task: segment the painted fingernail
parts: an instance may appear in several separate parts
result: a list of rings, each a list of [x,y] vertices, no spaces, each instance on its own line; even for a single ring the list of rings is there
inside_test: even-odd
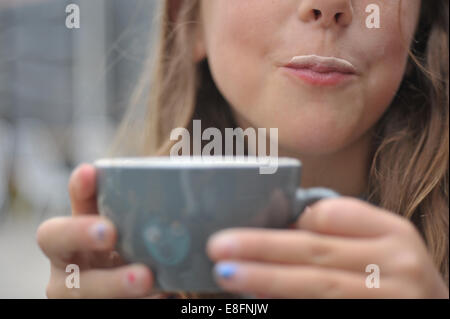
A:
[[[214,270],[217,276],[224,279],[231,279],[236,275],[238,268],[237,264],[231,263],[219,263],[215,266]]]
[[[138,277],[135,271],[129,271],[125,274],[125,278],[126,286],[128,289],[132,289],[132,290],[136,289],[137,285],[137,277]]]
[[[130,284],[134,284],[136,277],[134,273],[133,272],[129,272],[127,275],[127,279]]]
[[[79,167],[75,174],[76,174],[75,189],[76,196],[78,199],[82,199],[84,191],[82,183],[82,173],[83,175],[82,167]]]
[[[106,237],[107,227],[104,223],[101,222],[96,224],[91,227],[90,232],[91,236],[99,243],[103,243],[105,241]]]
[[[138,269],[132,269],[134,270],[130,270],[125,273],[125,284],[128,289],[135,292],[140,291],[144,288],[144,279],[145,275],[142,270]]]

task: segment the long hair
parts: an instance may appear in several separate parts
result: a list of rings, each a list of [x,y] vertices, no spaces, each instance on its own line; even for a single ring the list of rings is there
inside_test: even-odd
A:
[[[374,154],[369,176],[369,200],[388,210],[399,214],[412,221],[421,234],[436,265],[448,284],[449,268],[449,251],[448,242],[449,220],[449,184],[448,180],[449,146],[449,72],[448,66],[449,52],[448,40],[449,2],[444,0],[423,1],[419,26],[409,54],[409,70],[406,74],[394,101],[377,125],[373,143]]]
[[[416,225],[426,244],[435,264],[448,284],[449,265],[448,236],[449,227],[448,196],[449,129],[448,42],[449,3],[445,0],[422,1],[421,17],[409,56],[409,66],[399,90],[392,104],[377,124],[373,138],[372,163],[369,175],[369,201],[409,219]],[[180,127],[191,128],[193,118],[198,118],[217,128],[235,127],[229,106],[215,85],[206,62],[194,63],[193,55],[200,0],[168,1],[162,3],[159,19],[159,35],[152,66],[152,76],[145,70],[142,83],[134,99],[140,96],[146,87],[150,87],[149,97],[142,114],[136,117],[136,109],[131,107],[122,122],[109,155],[167,155],[174,142],[169,140],[172,128]],[[171,2],[180,6],[176,17],[171,16]]]

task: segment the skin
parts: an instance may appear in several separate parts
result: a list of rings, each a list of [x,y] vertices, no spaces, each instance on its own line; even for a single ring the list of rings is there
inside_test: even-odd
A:
[[[336,189],[343,195],[356,196],[364,192],[367,182],[370,136],[372,128],[389,106],[402,80],[407,63],[407,50],[416,27],[420,10],[420,1],[332,0],[273,1],[269,0],[229,1],[202,1],[202,33],[197,50],[197,57],[207,57],[213,77],[220,91],[231,105],[240,127],[275,128],[279,129],[279,154],[301,159],[305,168],[301,186],[308,187],[320,185]],[[310,86],[288,76],[282,68],[294,56],[312,54],[345,58],[358,68],[360,74],[348,85],[330,88]],[[381,29],[367,29],[365,8],[373,2],[379,5],[382,25]],[[323,16],[316,21],[312,9],[320,10]],[[339,11],[343,16],[336,22],[334,17]],[[351,170],[353,179],[346,178]],[[401,9],[401,24],[398,18]]]
[[[217,276],[217,282],[225,289],[231,292],[278,298],[449,298],[449,293],[422,240],[412,223],[395,214],[349,197],[361,194],[367,182],[370,134],[374,125],[389,106],[405,72],[409,42],[417,24],[420,0],[375,1],[381,8],[382,30],[366,29],[365,24],[365,7],[374,0],[349,1],[345,0],[208,0],[201,3],[202,16],[195,54],[197,60],[207,57],[217,86],[230,104],[241,127],[279,127],[279,154],[301,159],[304,166],[303,186],[329,186],[348,196],[337,199],[323,200],[310,207],[289,230],[229,229],[213,235],[207,244],[207,252],[217,266],[232,262],[237,272],[227,279]],[[95,201],[96,172],[92,166],[83,164],[74,171],[69,183],[73,216],[52,219],[42,224],[37,233],[38,243],[51,262],[51,276],[47,289],[48,297],[124,298],[149,296],[154,276],[145,265],[125,265],[114,250],[116,231],[112,222],[98,216]],[[316,54],[346,58],[359,68],[358,76],[344,87],[313,87],[286,75],[279,66],[299,54]],[[81,289],[67,289],[65,266],[71,262],[81,266]],[[365,281],[369,274],[365,270],[370,263],[380,267],[380,288],[366,288]],[[100,222],[105,230],[103,240],[96,240],[91,229]],[[313,9],[322,10],[321,19],[314,19]],[[338,21],[332,19],[337,12],[343,13]],[[399,8],[403,33],[399,29]]]

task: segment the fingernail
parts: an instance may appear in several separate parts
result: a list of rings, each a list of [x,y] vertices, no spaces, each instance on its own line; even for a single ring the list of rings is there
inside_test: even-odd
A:
[[[127,279],[129,283],[133,284],[135,281],[135,274],[133,272],[129,272],[127,275]]]
[[[211,242],[211,249],[222,256],[223,257],[230,257],[237,253],[236,252],[238,247],[238,243],[236,239],[232,236],[228,235],[216,235],[212,237]]]
[[[128,289],[135,290],[137,287],[137,277],[136,271],[132,270],[134,271],[128,271],[125,275],[125,284]]]
[[[83,188],[81,182],[82,178],[81,176],[82,172],[82,168],[80,167],[76,173],[75,188],[76,197],[78,198],[82,198],[83,192]]]
[[[143,281],[144,275],[141,269],[134,269],[130,270],[125,273],[125,284],[127,288],[133,291],[138,291],[142,289],[143,287]]]
[[[91,236],[99,243],[103,243],[105,241],[106,237],[107,227],[104,223],[100,222],[100,223],[95,224],[91,227],[90,232]]]
[[[238,266],[234,263],[219,263],[215,266],[214,270],[216,275],[223,279],[230,279],[235,276],[238,270]]]

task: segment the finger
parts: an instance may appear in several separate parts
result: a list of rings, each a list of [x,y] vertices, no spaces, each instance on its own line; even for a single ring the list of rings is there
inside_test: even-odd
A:
[[[144,297],[144,299],[184,299],[182,294],[176,293],[169,293],[163,292],[161,293],[154,293],[148,296]]]
[[[275,298],[376,298],[390,296],[395,297],[395,290],[390,282],[386,282],[382,288],[381,283],[379,288],[368,288],[366,285],[366,277],[361,275],[349,272],[328,269],[317,267],[304,267],[285,265],[270,264],[227,261],[215,265],[214,270],[215,277],[219,285],[226,290],[231,292],[270,296]]]
[[[148,296],[151,290],[153,283],[153,276],[150,270],[144,265],[134,264],[112,269],[102,270],[94,269],[80,272],[79,282],[76,282],[76,278],[70,273],[60,272],[57,280],[47,288],[47,294],[49,298],[138,298]]]
[[[384,259],[385,248],[381,242],[365,239],[351,239],[317,234],[308,231],[290,230],[258,230],[249,229],[243,230],[233,229],[219,232],[213,235],[207,243],[207,252],[211,259],[215,261],[227,259],[250,261],[317,266],[333,268],[364,273],[367,265],[374,263],[380,264]]]
[[[405,227],[405,219],[399,216],[356,199],[348,198],[322,200],[312,206],[302,214],[297,223],[297,227],[301,229],[331,235],[357,237],[373,237],[380,236],[401,228]]]
[[[71,201],[72,213],[74,215],[97,214],[96,191],[96,172],[95,168],[91,165],[87,164],[82,164],[75,169],[72,174],[69,181],[69,192]]]
[[[95,216],[79,216],[77,217],[59,217],[51,219],[43,223],[37,230],[37,241],[40,247],[50,260],[64,267],[71,258],[75,252],[102,251],[113,250],[116,240],[116,231],[114,226],[111,221],[103,217]]]

